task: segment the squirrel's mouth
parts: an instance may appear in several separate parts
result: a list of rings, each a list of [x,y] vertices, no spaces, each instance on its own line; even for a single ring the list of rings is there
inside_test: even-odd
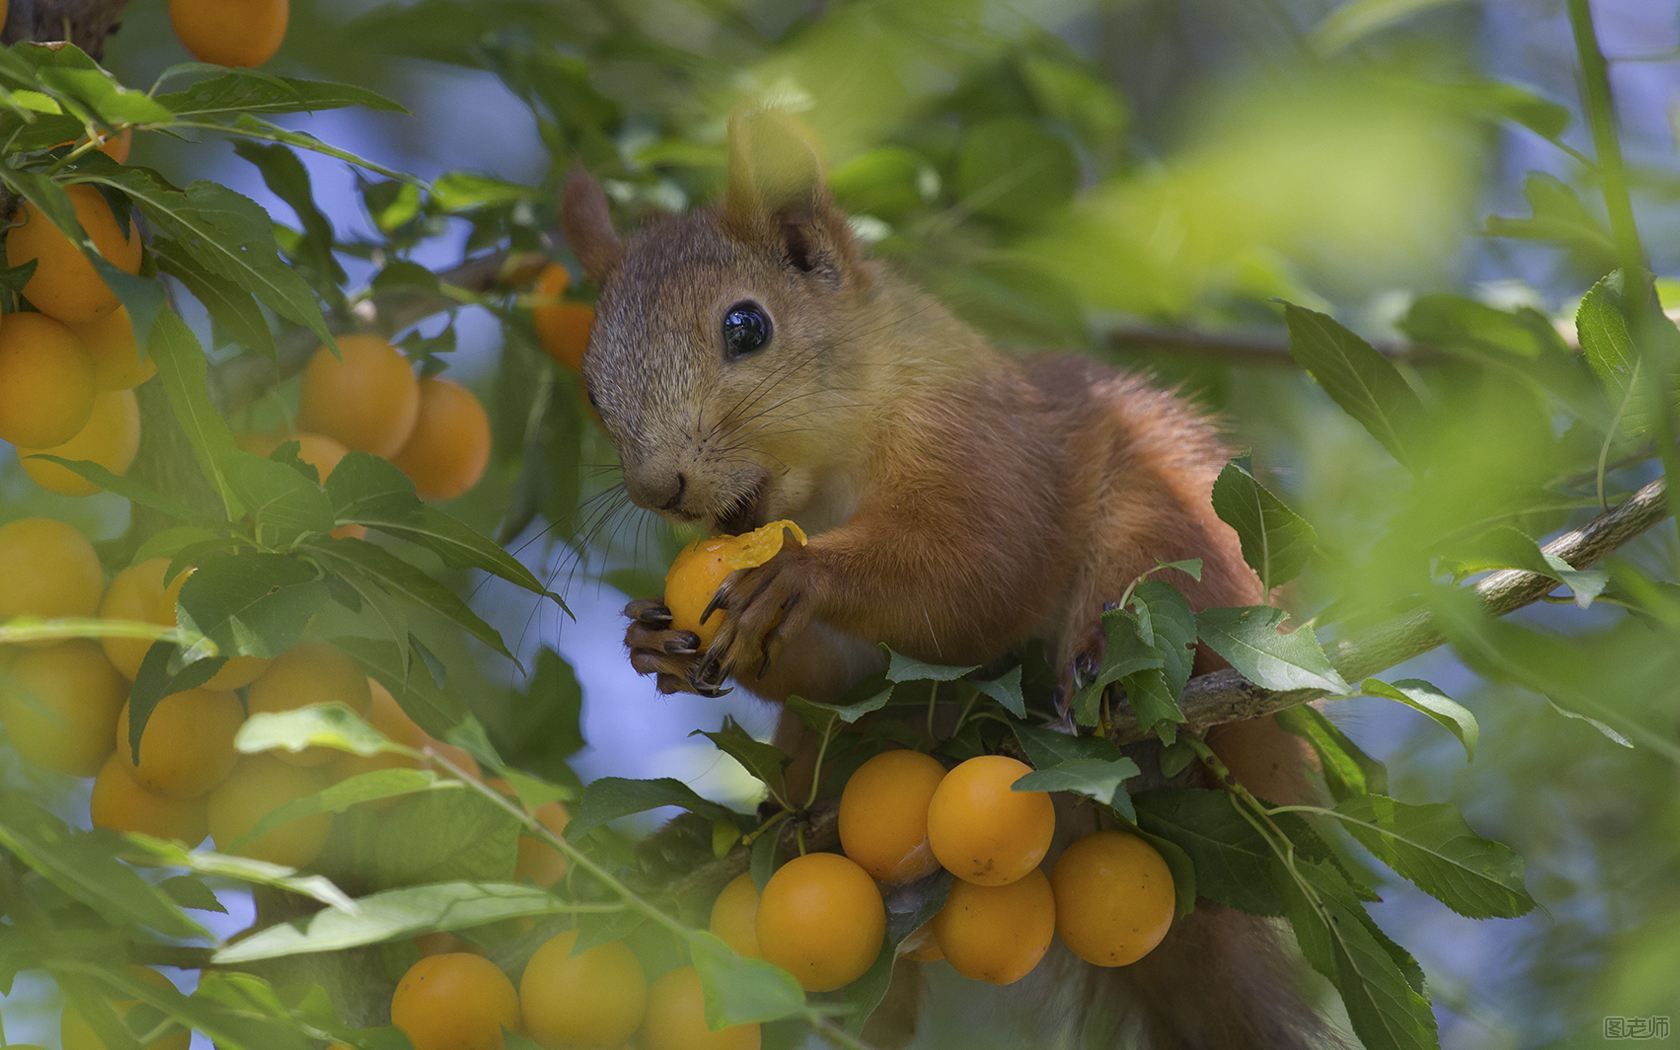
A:
[[[750,487],[738,496],[717,516],[715,524],[720,532],[731,534],[741,534],[763,525],[768,520],[764,515],[764,505],[768,487],[768,476],[761,473],[754,478]]]

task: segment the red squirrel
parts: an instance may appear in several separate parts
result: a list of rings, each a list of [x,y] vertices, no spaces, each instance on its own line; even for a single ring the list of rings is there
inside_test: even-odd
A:
[[[810,140],[784,115],[759,111],[731,121],[727,194],[719,205],[657,220],[621,241],[600,183],[579,170],[566,181],[562,232],[601,295],[582,370],[589,396],[620,454],[627,493],[637,504],[678,521],[734,534],[784,517],[799,522],[811,539],[727,580],[713,603],[726,617],[710,647],[673,625],[659,600],[631,602],[626,640],[635,670],[655,677],[661,690],[719,695],[731,679],[771,702],[797,695],[830,702],[885,665],[878,642],[923,661],[983,665],[1038,639],[1059,663],[1064,701],[1101,663],[1100,615],[1140,574],[1170,560],[1200,558],[1202,579],[1169,573],[1195,608],[1253,604],[1264,597],[1233,532],[1211,510],[1211,483],[1230,456],[1212,423],[1179,396],[1085,357],[1011,357],[864,250],[830,196]],[[1091,984],[1092,995],[1127,995],[1127,1023],[1157,1048],[1288,1048],[1315,1045],[1321,1031],[1268,922],[1202,902],[1148,958]],[[1285,798],[1300,755],[1270,722],[1221,728],[1236,774],[1262,793]],[[799,720],[784,713],[778,743],[800,750]]]

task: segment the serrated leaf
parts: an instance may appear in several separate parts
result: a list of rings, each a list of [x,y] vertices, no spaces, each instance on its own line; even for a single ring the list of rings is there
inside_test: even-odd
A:
[[[241,512],[223,464],[230,461],[238,450],[230,429],[209,400],[207,362],[202,348],[191,331],[175,312],[165,310],[153,327],[145,353],[158,364],[158,377],[182,432],[186,435],[203,472],[222,499],[230,521]]]
[[[173,239],[184,252],[199,260],[203,266],[232,281],[281,316],[306,328],[330,345],[334,340],[310,286],[281,258],[267,214],[253,201],[215,182],[197,181],[183,191],[175,188],[147,169],[129,168],[108,173],[92,172],[77,176],[79,180],[111,188],[131,198],[160,234]]]
[[[183,89],[161,94],[157,101],[180,119],[222,118],[255,113],[278,114],[300,112],[315,112],[350,107],[399,112],[406,112],[401,105],[365,88],[337,83],[283,77],[253,69],[230,69]]]
[[[1320,760],[1320,768],[1333,797],[1340,799],[1366,794],[1381,793],[1387,791],[1387,775],[1385,767],[1362,750],[1320,711],[1310,705],[1298,705],[1279,712],[1274,716],[1280,727],[1308,741],[1313,747]]]
[[[191,521],[197,516],[189,508],[138,480],[122,475],[115,474],[99,463],[85,460],[71,460],[55,455],[18,449],[19,459],[32,459],[57,465],[86,480],[101,489],[180,521]]]
[[[340,636],[331,640],[335,646],[354,657],[364,670],[388,689],[399,704],[424,730],[436,737],[445,738],[468,717],[467,710],[455,694],[442,690],[426,673],[412,674],[406,650],[393,643],[362,637]]]
[[[1288,615],[1281,610],[1265,606],[1207,609],[1197,614],[1198,636],[1243,676],[1263,688],[1283,691],[1309,689],[1344,694],[1350,691],[1348,684],[1329,662],[1311,629],[1304,627],[1286,634],[1278,630]]]
[[[81,833],[69,827],[30,799],[12,792],[0,807],[0,843],[27,867],[33,869],[66,894],[109,919],[129,923],[175,937],[207,936],[205,929],[185,915],[169,896],[115,858],[113,836],[107,832]]]
[[[1140,622],[1135,613],[1128,609],[1111,609],[1101,615],[1105,641],[1102,659],[1096,676],[1075,693],[1072,702],[1072,710],[1078,723],[1085,726],[1095,725],[1099,716],[1099,702],[1105,690],[1112,684],[1140,671],[1165,667],[1165,655],[1144,639]]]
[[[754,739],[732,716],[726,716],[721,729],[715,732],[695,731],[709,739],[721,750],[735,759],[752,776],[764,783],[773,797],[785,797],[785,770],[793,757],[774,745]]]
[[[224,659],[243,654],[267,658],[277,657],[301,640],[311,618],[325,607],[329,598],[319,570],[313,564],[289,555],[252,552],[204,558],[181,589],[177,620],[183,630],[197,631],[215,643]]]
[[[1531,215],[1523,217],[1490,216],[1485,225],[1489,235],[1548,242],[1568,249],[1581,256],[1586,265],[1596,267],[1602,272],[1612,267],[1617,256],[1613,240],[1603,221],[1586,206],[1574,189],[1550,174],[1529,173],[1524,182],[1524,194],[1530,206]]]
[[[566,830],[566,838],[578,841],[596,828],[626,816],[668,806],[681,807],[708,819],[734,818],[733,812],[720,804],[704,799],[685,784],[673,778],[639,780],[616,777],[602,777],[586,785],[577,802]]]
[[[814,729],[820,731],[836,719],[845,724],[853,724],[866,715],[884,708],[893,695],[893,685],[882,676],[876,676],[862,682],[852,692],[864,695],[862,699],[849,703],[829,704],[810,701],[798,696],[789,696],[784,705],[803,719]]]
[[[1362,693],[1394,700],[1417,710],[1449,731],[1461,742],[1469,759],[1473,760],[1475,749],[1479,736],[1479,726],[1473,714],[1430,683],[1419,679],[1399,680],[1391,684],[1375,678],[1368,678],[1359,686]]]
[[[1367,849],[1397,873],[1460,914],[1473,918],[1510,918],[1525,914],[1535,906],[1523,884],[1521,859],[1505,845],[1476,836],[1453,807],[1444,804],[1409,805],[1379,794],[1344,799],[1335,806],[1345,828]]]
[[[482,535],[449,516],[422,503],[406,475],[386,461],[366,453],[352,452],[339,462],[325,483],[340,523],[359,523],[431,549],[451,564],[481,569],[541,596],[550,597],[564,609],[564,602],[547,590],[529,570],[488,537]]]
[[[1127,701],[1143,730],[1157,735],[1163,744],[1171,744],[1177,737],[1177,726],[1185,722],[1185,717],[1161,670],[1153,669],[1136,673],[1123,680]]]
[[[1274,588],[1296,577],[1305,567],[1317,542],[1313,527],[1253,477],[1247,460],[1239,459],[1227,464],[1215,481],[1212,491],[1212,504],[1217,515],[1237,532],[1245,560],[1261,579],[1263,594],[1269,595]]]
[[[1161,670],[1172,696],[1176,699],[1182,692],[1193,670],[1196,646],[1196,618],[1188,602],[1178,589],[1163,581],[1149,580],[1139,584],[1134,591],[1128,607],[1136,618],[1140,635],[1162,658]]]
[[[454,623],[507,659],[515,660],[500,633],[475,612],[453,591],[429,574],[398,557],[386,549],[360,539],[327,538],[311,544],[309,548],[315,555],[337,564],[344,574],[362,576],[388,593],[416,607],[428,610]]]
[[[468,929],[510,919],[566,913],[577,907],[541,888],[493,882],[454,881],[381,891],[356,899],[354,912],[326,909],[298,923],[290,922],[270,926],[215,952],[213,963],[229,966],[296,955],[338,951],[415,936],[422,933]]]
[[[354,902],[327,878],[318,875],[300,874],[288,867],[247,858],[221,854],[208,850],[190,849],[176,842],[131,833],[124,838],[123,857],[133,864],[158,867],[183,868],[202,875],[282,889],[317,901],[332,908],[354,910]]]
[[[1016,718],[1023,720],[1026,716],[1026,702],[1022,686],[1022,668],[1018,664],[994,679],[974,683],[976,689],[983,695],[990,697]]]
[[[474,790],[442,790],[420,793],[384,811],[353,810],[335,819],[340,828],[349,828],[348,868],[366,877],[372,885],[392,887],[455,881],[504,881],[512,878],[521,824],[501,806]]]
[[[1327,315],[1285,303],[1285,316],[1290,335],[1290,354],[1346,413],[1354,418],[1401,464],[1415,470],[1422,465],[1413,447],[1424,413],[1422,404],[1396,367],[1365,341]]]
[[[1203,897],[1254,914],[1273,916],[1283,914],[1283,901],[1271,876],[1273,852],[1263,836],[1242,815],[1232,797],[1224,791],[1191,789],[1159,789],[1133,795],[1139,827],[1178,846],[1193,862],[1197,893]]]
[[[1375,936],[1363,908],[1332,891],[1337,877],[1322,864],[1298,860],[1297,867],[1309,881],[1304,888],[1291,877],[1277,876],[1284,889],[1287,914],[1303,954],[1313,967],[1332,981],[1342,997],[1355,1032],[1368,1050],[1437,1050],[1439,1044],[1429,1000],[1414,987],[1386,941]]]
[[[956,680],[977,669],[977,666],[953,666],[930,664],[899,653],[884,645],[882,649],[889,655],[889,665],[885,675],[888,681],[896,683],[925,681],[932,682],[946,682]]]
[[[273,332],[254,295],[212,270],[169,238],[153,237],[148,244],[149,251],[160,271],[179,280],[210,314],[216,346],[234,345],[273,359],[276,354]]]
[[[1129,794],[1124,786],[1124,782],[1142,773],[1136,762],[1126,756],[1115,759],[1071,759],[1046,767],[1040,767],[1016,780],[1012,786],[1013,791],[1067,792],[1093,799],[1102,805],[1114,808],[1129,820],[1136,820]]]

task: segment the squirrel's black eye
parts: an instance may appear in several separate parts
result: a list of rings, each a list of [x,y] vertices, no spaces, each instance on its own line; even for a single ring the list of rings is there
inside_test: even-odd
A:
[[[722,320],[722,332],[726,356],[732,358],[743,356],[755,352],[769,343],[772,328],[769,316],[757,303],[744,301],[729,307]]]

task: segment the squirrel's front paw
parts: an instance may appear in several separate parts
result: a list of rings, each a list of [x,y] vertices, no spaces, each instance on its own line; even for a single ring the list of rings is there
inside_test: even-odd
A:
[[[625,637],[632,667],[640,674],[655,676],[659,692],[666,694],[689,691],[715,697],[729,691],[721,687],[703,688],[697,682],[701,656],[699,638],[692,632],[673,629],[671,612],[661,601],[649,599],[630,602],[625,608],[625,615],[631,619]]]
[[[784,641],[800,632],[809,623],[814,610],[811,598],[811,555],[805,548],[787,547],[773,559],[760,567],[737,571],[724,581],[702,617],[703,623],[715,609],[723,611],[723,623],[708,649],[701,655],[694,685],[698,689],[715,688],[733,674],[747,674],[754,678],[762,677],[780,652]]]

